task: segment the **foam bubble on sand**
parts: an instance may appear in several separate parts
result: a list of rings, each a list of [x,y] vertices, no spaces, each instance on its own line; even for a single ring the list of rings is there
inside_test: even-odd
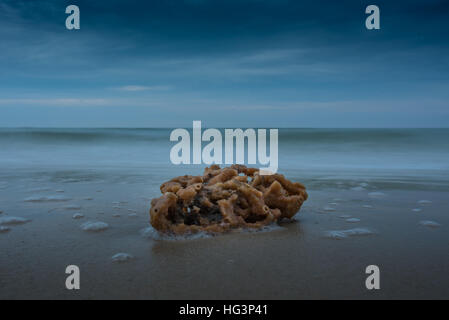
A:
[[[80,219],[84,217],[84,215],[80,213],[76,213],[71,217],[74,219]]]
[[[338,240],[343,239],[350,237],[357,236],[363,236],[370,235],[374,234],[374,232],[368,229],[364,228],[353,228],[355,229],[340,230],[328,231],[325,233],[325,237]]]
[[[8,227],[0,226],[0,233],[5,233],[11,230],[10,229],[9,227]]]
[[[420,208],[415,208],[411,210],[414,212],[420,212],[423,210]]]
[[[111,257],[113,262],[126,262],[134,258],[133,257],[133,256],[127,253],[118,253]]]
[[[51,191],[51,189],[47,187],[40,187],[36,188],[28,189],[27,192],[31,192],[35,193],[44,192]]]
[[[202,232],[180,235],[170,234],[166,234],[158,232],[158,231],[151,226],[150,226],[140,231],[140,233],[143,237],[157,241],[168,241],[189,240],[207,238],[213,237],[214,235],[210,233]]]
[[[155,229],[151,226],[148,227],[143,229],[140,232],[143,237],[155,240],[164,240],[160,237],[162,237],[162,234],[160,233]]]
[[[373,206],[371,205],[362,205],[363,208],[373,208]]]
[[[426,220],[424,220],[419,222],[420,225],[432,228],[437,228],[441,226],[442,225],[434,221]]]
[[[155,229],[150,225],[150,226],[141,230],[140,233],[143,237],[158,241],[176,241],[187,240],[202,239],[226,235],[222,233],[217,233],[201,231],[194,233],[187,233],[179,235],[172,233],[168,234],[160,232]],[[239,228],[231,231],[228,233],[238,233],[242,234],[249,233],[249,234],[264,233],[276,231],[282,231],[286,229],[282,226],[274,223],[273,224],[267,225],[260,228]]]
[[[82,230],[86,231],[90,231],[94,232],[106,230],[109,226],[107,223],[99,221],[97,222],[89,221],[81,225]]]
[[[365,188],[369,186],[368,183],[363,182],[359,184],[360,186]]]
[[[128,202],[126,201],[115,201],[111,203],[113,204],[111,205],[118,206],[128,204]]]
[[[419,200],[418,203],[419,205],[423,206],[432,204],[432,201],[428,200]]]
[[[55,195],[53,196],[32,196],[24,199],[25,202],[64,202],[69,201],[72,199],[64,196]]]
[[[27,223],[31,220],[20,217],[8,216],[7,216],[5,217],[1,217],[0,220],[0,225],[11,225]]]
[[[63,209],[68,210],[80,210],[81,208],[81,206],[77,205],[66,205],[68,206],[64,206]]]
[[[242,228],[231,231],[232,232],[236,233],[240,232],[251,233],[264,233],[268,232],[285,230],[285,228],[276,223],[272,223],[272,224],[267,225],[260,228],[246,228],[242,229]],[[285,222],[288,223],[290,222]]]
[[[372,198],[376,198],[376,199],[385,197],[386,195],[385,193],[381,192],[372,192],[368,193],[368,196]]]
[[[346,219],[346,222],[351,223],[355,223],[360,222],[360,219],[356,218],[350,218]]]

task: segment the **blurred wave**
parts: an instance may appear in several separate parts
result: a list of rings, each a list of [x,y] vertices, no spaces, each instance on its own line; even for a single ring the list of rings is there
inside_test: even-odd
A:
[[[323,174],[327,176],[356,176],[373,174],[406,175],[446,175],[449,171],[449,129],[279,129],[279,171],[314,177]],[[95,174],[88,173],[88,177],[98,175],[101,170],[110,169],[122,171],[123,176],[130,175],[137,176],[141,173],[172,175],[176,172],[198,173],[204,165],[196,166],[176,166],[171,164],[169,156],[171,147],[176,143],[169,140],[171,129],[36,129],[32,128],[16,129],[4,129],[0,130],[0,171],[11,174],[15,170],[26,170],[32,173],[58,171],[58,174],[53,174],[53,179],[65,179],[64,173],[85,169],[96,170]]]

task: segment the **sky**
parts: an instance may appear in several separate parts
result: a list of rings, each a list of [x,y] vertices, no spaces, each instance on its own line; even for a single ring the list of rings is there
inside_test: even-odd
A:
[[[449,127],[449,1],[435,0],[382,1],[376,0],[365,1],[209,0],[160,1],[76,0],[0,0],[0,127],[192,127],[192,120],[201,120],[204,127],[240,127],[263,128],[302,127]],[[372,3],[380,7],[380,30],[367,30],[365,26],[365,8]],[[66,7],[72,4],[80,6],[81,30],[66,30]]]

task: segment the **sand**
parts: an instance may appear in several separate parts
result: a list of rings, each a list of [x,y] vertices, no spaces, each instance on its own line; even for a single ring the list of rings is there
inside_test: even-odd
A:
[[[8,232],[0,232],[0,299],[38,298],[43,299],[246,299],[278,299],[339,298],[343,299],[414,298],[449,298],[449,260],[448,249],[449,201],[446,189],[422,190],[416,187],[380,189],[382,184],[370,183],[366,191],[353,191],[347,182],[336,184],[328,181],[325,188],[318,188],[311,182],[310,197],[295,220],[260,232],[233,233],[214,237],[201,236],[190,239],[164,239],[155,237],[151,232],[141,233],[148,225],[149,198],[158,193],[157,186],[159,181],[152,184],[141,181],[132,184],[90,183],[48,183],[49,190],[30,195],[29,188],[20,187],[3,190],[8,200],[1,200],[2,217],[20,217],[28,221],[23,224],[8,224]],[[381,272],[381,289],[376,291],[365,290],[365,267],[371,264],[379,265]],[[71,264],[79,266],[81,274],[81,289],[76,291],[65,290],[65,267]],[[53,190],[64,189],[66,196],[72,200],[63,204],[49,200],[60,199]],[[409,211],[417,205],[417,199],[426,201],[426,210],[416,215]],[[84,215],[82,220],[72,219],[74,213],[67,206],[77,206],[77,213]],[[426,227],[421,221],[438,222],[439,228]],[[332,204],[333,211],[322,211],[338,197],[338,205]],[[342,216],[359,220],[349,224]],[[373,206],[371,210],[363,209],[363,205]],[[31,203],[22,199],[35,199]]]

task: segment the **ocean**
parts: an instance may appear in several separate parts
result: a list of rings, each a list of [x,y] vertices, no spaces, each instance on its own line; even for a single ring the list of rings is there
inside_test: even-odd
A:
[[[294,219],[263,231],[190,239],[165,239],[157,237],[149,224],[150,199],[160,195],[159,185],[177,175],[200,175],[205,165],[175,165],[170,162],[170,149],[176,143],[169,140],[171,129],[3,129],[0,135],[0,298],[190,298],[278,298],[280,292],[283,298],[370,298],[371,293],[364,288],[365,267],[374,263],[381,268],[383,288],[375,296],[381,298],[449,298],[449,258],[447,254],[449,217],[449,129],[279,129],[279,172],[307,187],[309,198]],[[73,263],[81,268],[83,289],[76,294],[65,289],[65,268]]]
[[[301,170],[308,171],[312,169],[339,171],[364,169],[373,170],[396,170],[402,172],[409,170],[433,170],[443,172],[449,170],[449,129],[279,129],[279,170]],[[33,129],[0,129],[0,169],[8,172],[12,169],[67,168],[92,169],[118,169],[123,168],[140,171],[156,167],[176,167],[170,163],[169,153],[171,147],[176,143],[169,140],[171,129]]]

